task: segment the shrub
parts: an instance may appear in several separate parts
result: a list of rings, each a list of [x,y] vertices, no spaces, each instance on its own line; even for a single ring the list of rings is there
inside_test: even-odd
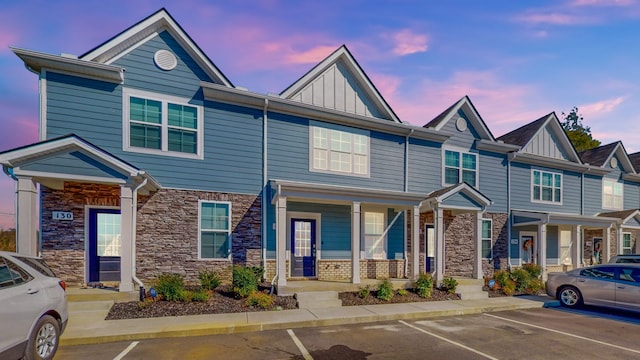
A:
[[[394,294],[393,286],[391,282],[388,280],[384,280],[379,284],[377,294],[377,298],[382,300],[385,301],[390,301]]]
[[[510,280],[510,273],[506,270],[499,270],[501,271],[496,271],[493,275],[494,280],[495,280],[499,287],[500,288],[504,287],[506,283]]]
[[[248,268],[254,273],[254,274],[258,283],[260,283],[263,277],[265,272],[264,268],[257,266],[253,266]]]
[[[532,278],[525,290],[526,293],[531,294],[537,294],[540,290],[544,289],[544,283],[541,279],[535,278],[533,280]]]
[[[178,301],[182,300],[182,294],[181,294],[184,290],[184,283],[182,275],[174,273],[162,273],[158,278],[155,285],[156,290],[165,300],[170,301]]]
[[[255,269],[251,267],[237,266],[233,266],[233,292],[239,297],[245,298],[258,289],[258,279],[254,270]]]
[[[217,272],[213,271],[204,270],[204,271],[199,272],[198,277],[202,289],[209,290],[214,290],[219,286],[221,282],[220,277]]]
[[[204,302],[208,300],[209,298],[209,294],[208,292],[204,290],[199,290],[201,291],[197,291],[192,294],[192,300],[198,302]]]
[[[178,300],[181,301],[186,302],[190,302],[192,301],[194,296],[194,292],[189,290],[183,289],[179,292],[179,296]]]
[[[367,299],[370,294],[370,286],[368,285],[359,288],[357,292],[357,296],[363,299]]]
[[[246,300],[247,306],[257,306],[263,309],[266,309],[272,306],[274,301],[272,297],[268,294],[262,292],[256,291],[252,291],[249,295]]]
[[[457,280],[456,280],[452,277],[447,277],[443,279],[442,288],[448,292],[453,294],[455,291],[458,284]]]
[[[531,282],[531,277],[530,273],[526,270],[522,268],[518,268],[511,271],[511,278],[516,284],[516,290],[519,291],[524,291],[529,285],[530,280]]]
[[[397,293],[399,296],[403,296],[403,297],[407,295],[408,294],[408,290],[407,290],[403,288],[402,289],[398,289],[397,292]]]
[[[515,292],[516,286],[516,282],[510,279],[506,281],[506,283],[502,286],[502,290],[504,294],[508,296],[512,296]]]
[[[540,277],[542,273],[542,269],[540,265],[536,264],[527,263],[522,266],[522,268],[528,272],[532,278],[536,279]]]
[[[146,308],[150,306],[154,303],[154,300],[152,298],[148,297],[143,300],[144,301],[139,301],[138,304],[138,308],[141,310]]]
[[[415,283],[415,291],[420,297],[427,298],[431,297],[431,293],[433,288],[433,279],[430,273],[421,273]]]

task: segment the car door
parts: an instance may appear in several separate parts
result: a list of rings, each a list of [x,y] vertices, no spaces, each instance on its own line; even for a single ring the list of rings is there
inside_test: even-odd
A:
[[[580,274],[577,280],[578,287],[583,296],[583,300],[585,304],[603,306],[614,307],[615,305],[616,282],[615,277],[615,267],[603,266],[584,268],[580,273]]]
[[[627,310],[640,312],[640,267],[620,267],[618,277],[616,288],[616,303],[617,307]]]
[[[0,319],[2,319],[2,324],[0,324],[0,350],[5,350],[17,345],[27,340],[32,325],[35,321],[41,310],[44,305],[44,297],[39,295],[40,289],[36,288],[36,283],[30,274],[8,259],[0,256]]]

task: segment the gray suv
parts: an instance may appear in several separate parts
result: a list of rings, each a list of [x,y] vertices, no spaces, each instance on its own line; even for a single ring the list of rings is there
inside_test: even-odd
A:
[[[620,254],[615,256],[608,262],[611,263],[635,263],[640,264],[640,254]]]

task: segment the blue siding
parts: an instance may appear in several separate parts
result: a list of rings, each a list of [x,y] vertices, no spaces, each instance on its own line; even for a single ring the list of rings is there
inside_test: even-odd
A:
[[[635,217],[633,217],[623,224],[623,226],[628,226],[639,227],[640,225],[640,221]]]
[[[479,209],[482,207],[477,202],[467,195],[461,192],[454,194],[448,198],[443,201],[444,206],[455,206],[460,207],[475,208]]]
[[[581,194],[581,175],[577,173],[535,166],[515,162],[511,162],[511,184],[512,198],[511,200],[512,208],[520,210],[529,210],[551,212],[558,212],[579,214],[581,204],[580,200]],[[538,170],[554,172],[563,174],[562,179],[562,204],[538,203],[531,201],[531,186],[532,168]]]
[[[602,212],[602,177],[588,174],[584,174],[584,215],[594,215],[598,213]]]
[[[277,179],[376,189],[403,191],[404,187],[404,138],[400,136],[389,135],[373,131],[370,132],[370,178],[362,177],[309,171],[309,132],[310,120],[302,118],[274,113],[270,113],[268,124],[268,175],[270,179]],[[352,128],[327,124],[331,128],[339,128],[344,131],[348,131]],[[356,133],[363,130],[355,129]],[[321,122],[312,122],[317,125]]]
[[[23,170],[56,173],[66,173],[84,176],[104,177],[111,178],[126,179],[127,176],[103,165],[97,161],[81,153],[75,152],[74,153],[58,155],[40,160],[21,167]]]
[[[442,166],[441,155],[442,153],[441,148],[442,144],[430,141],[415,139],[409,139],[409,165],[408,176],[409,180],[408,189],[411,192],[423,193],[427,194],[441,188],[441,180]]]
[[[405,227],[405,218],[406,212],[403,211],[391,228],[389,230],[387,236],[387,259],[404,259],[404,249]],[[387,213],[388,221],[389,225],[397,214],[392,208],[389,208]]]
[[[322,239],[316,239],[320,246],[322,259],[351,259],[351,207],[342,205],[321,204],[311,203],[287,202],[287,211],[321,213],[321,233]]]
[[[492,205],[487,207],[487,211],[492,212],[501,212],[506,213],[508,208],[507,189],[507,175],[506,156],[504,155],[484,151],[480,151],[479,156],[479,183],[478,190],[492,201]]]
[[[624,181],[624,209],[635,209],[640,208],[640,183],[627,181]]]
[[[473,149],[475,140],[480,138],[477,132],[473,127],[471,122],[467,120],[467,130],[460,132],[456,127],[456,123],[457,119],[461,117],[466,118],[466,116],[459,116],[464,114],[458,113],[451,118],[440,130],[445,132],[450,133],[451,137],[445,142],[445,146],[453,146],[467,150]]]

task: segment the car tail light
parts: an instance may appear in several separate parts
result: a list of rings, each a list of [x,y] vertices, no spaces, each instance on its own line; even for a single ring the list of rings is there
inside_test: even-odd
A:
[[[58,283],[63,290],[64,291],[66,291],[66,283],[64,281],[60,280]]]

